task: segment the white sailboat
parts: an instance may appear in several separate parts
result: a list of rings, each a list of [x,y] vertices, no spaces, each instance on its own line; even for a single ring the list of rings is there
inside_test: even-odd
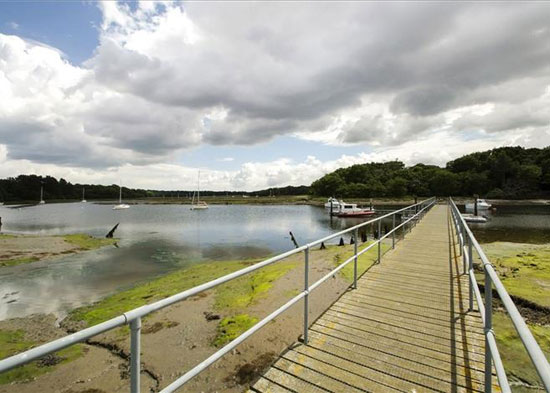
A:
[[[195,203],[195,193],[193,193],[192,203],[191,206],[191,210],[201,210],[208,209],[208,206],[206,202],[202,201],[200,201],[200,172],[199,170],[198,177],[197,197],[197,201]]]
[[[115,205],[113,208],[113,210],[118,210],[127,209],[131,207],[127,204],[122,203],[122,188],[120,182],[119,185],[119,204]]]
[[[85,188],[83,188],[82,191],[82,198],[81,203],[85,203],[87,202],[85,198]]]
[[[39,204],[45,204],[45,202],[43,198],[43,185],[41,185],[40,195],[40,199]]]

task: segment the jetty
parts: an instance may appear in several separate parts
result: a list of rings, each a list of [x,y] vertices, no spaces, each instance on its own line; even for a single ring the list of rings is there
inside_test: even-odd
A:
[[[383,259],[358,280],[356,289],[347,292],[309,327],[307,342],[298,342],[281,356],[269,370],[252,387],[249,392],[405,392],[483,392],[485,344],[482,319],[478,308],[469,310],[468,277],[461,272],[463,265],[459,242],[451,219],[448,205],[435,205],[398,246],[384,255]],[[500,390],[493,378],[495,392]]]
[[[140,393],[141,320],[149,314],[296,254],[302,254],[304,263],[304,286],[302,291],[197,365],[161,387],[160,393],[175,392],[270,322],[297,304],[303,304],[302,336],[286,350],[248,388],[248,393],[397,392],[512,392],[492,328],[493,292],[497,294],[528,354],[545,390],[550,393],[550,365],[488,259],[452,199],[442,200],[430,199],[393,211],[161,300],[129,311],[107,321],[0,361],[0,372],[6,371],[123,325],[129,325],[131,347],[129,392]],[[315,282],[310,282],[310,249],[344,237],[352,237],[354,246],[353,255]],[[347,266],[353,266],[353,281],[349,289],[315,320],[310,322],[309,297],[322,296],[321,285]],[[365,252],[377,248],[377,261],[365,272],[358,272],[358,261]],[[373,229],[377,226],[377,240],[360,244],[359,235],[368,228]],[[484,287],[493,289],[480,292],[475,273],[484,275]],[[382,236],[382,221],[388,228]]]

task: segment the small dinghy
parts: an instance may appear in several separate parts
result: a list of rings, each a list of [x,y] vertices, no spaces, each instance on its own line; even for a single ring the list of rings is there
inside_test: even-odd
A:
[[[472,214],[462,214],[462,216],[466,222],[477,223],[485,223],[489,220],[486,217],[482,216],[476,216]]]

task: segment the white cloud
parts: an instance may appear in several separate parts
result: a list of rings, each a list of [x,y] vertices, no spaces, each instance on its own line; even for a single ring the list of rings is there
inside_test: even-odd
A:
[[[192,3],[140,1],[137,7],[110,1],[98,3],[104,18],[99,29],[99,46],[83,66],[72,65],[59,49],[12,35],[0,34],[0,150],[3,176],[26,171],[48,171],[52,174],[70,174],[75,181],[94,178],[108,183],[118,167],[136,187],[154,183],[163,188],[158,179],[175,179],[182,183],[193,169],[171,164],[183,151],[201,145],[253,145],[284,135],[336,146],[360,144],[373,153],[349,156],[323,163],[312,157],[298,163],[283,159],[270,162],[250,162],[233,172],[205,171],[205,181],[213,187],[250,189],[289,184],[307,184],[326,171],[365,160],[401,159],[409,163],[423,161],[440,163],[469,151],[516,143],[540,146],[548,141],[550,118],[550,32],[544,5],[428,4],[422,7],[404,3]],[[153,177],[137,176],[138,170]],[[229,156],[216,161],[231,162]]]

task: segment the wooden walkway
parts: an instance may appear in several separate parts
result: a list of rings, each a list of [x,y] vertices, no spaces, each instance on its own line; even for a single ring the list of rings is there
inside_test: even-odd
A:
[[[446,205],[436,205],[412,231],[387,254],[359,280],[357,289],[348,291],[310,327],[308,345],[297,343],[287,350],[248,391],[257,393],[320,392],[483,392],[484,340],[481,318],[477,311],[468,312],[468,284],[466,276],[460,274],[462,264]],[[322,296],[319,290],[310,296]],[[501,391],[496,385],[494,392]]]

